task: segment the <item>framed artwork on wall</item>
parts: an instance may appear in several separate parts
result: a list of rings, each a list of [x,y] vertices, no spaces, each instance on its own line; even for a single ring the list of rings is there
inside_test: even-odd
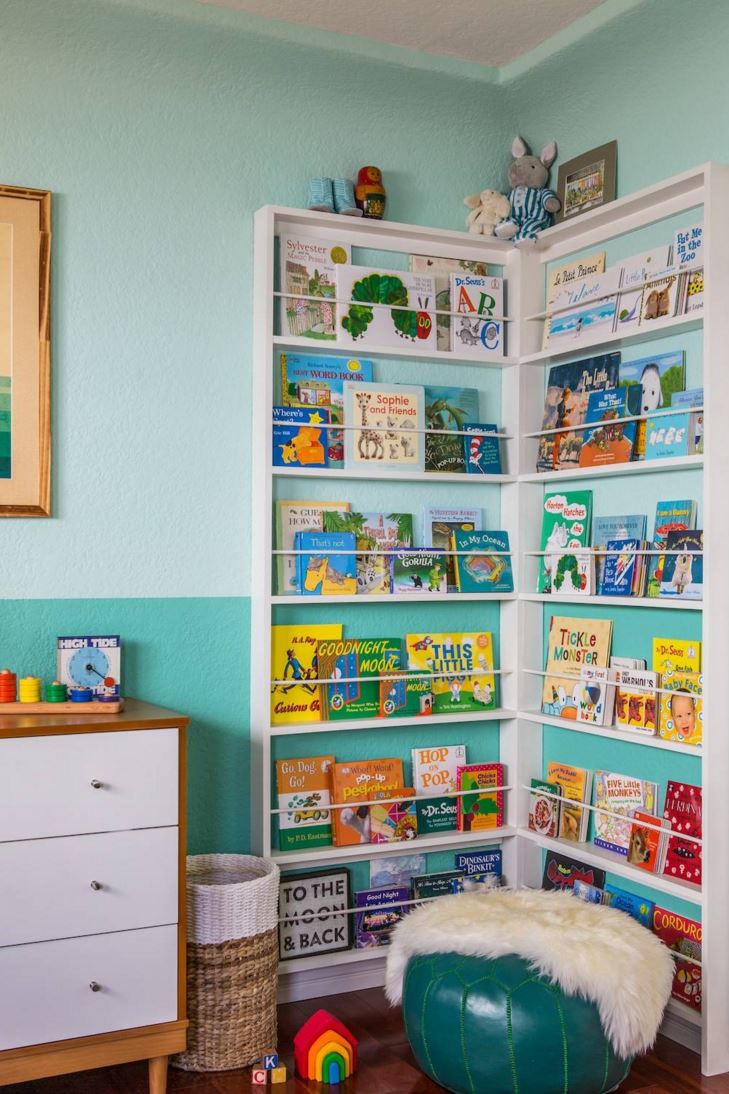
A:
[[[281,876],[279,899],[279,955],[281,960],[345,950],[351,947],[351,917],[347,911],[351,906],[351,888],[349,871],[345,866],[309,873],[290,874]]]
[[[0,185],[0,516],[49,516],[51,443],[50,404],[50,266],[51,192]]]
[[[616,195],[617,141],[611,141],[578,156],[560,165],[558,175],[558,185],[557,192],[562,204],[560,212],[555,216],[555,221],[567,220],[614,200]]]

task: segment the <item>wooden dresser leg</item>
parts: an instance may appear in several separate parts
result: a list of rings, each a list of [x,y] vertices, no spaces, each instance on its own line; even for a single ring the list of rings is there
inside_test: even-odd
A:
[[[167,1078],[168,1056],[159,1056],[161,1057],[150,1058],[148,1062],[149,1068],[149,1094],[166,1094],[167,1088]]]

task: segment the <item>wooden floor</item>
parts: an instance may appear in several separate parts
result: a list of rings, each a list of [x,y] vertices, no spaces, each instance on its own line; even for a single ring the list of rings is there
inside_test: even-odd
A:
[[[421,1073],[414,1062],[403,1030],[399,1010],[389,1010],[380,989],[369,989],[361,992],[285,1005],[279,1010],[279,1049],[287,1065],[292,1066],[290,1051],[293,1035],[308,1016],[322,1006],[337,1014],[360,1040],[360,1067],[356,1076],[338,1089],[344,1094],[425,1094],[442,1090]],[[637,1062],[620,1091],[635,1094],[691,1094],[695,1092],[729,1094],[729,1075],[707,1079],[701,1077],[698,1057],[661,1037],[654,1052]],[[140,1063],[1,1088],[4,1094],[147,1094],[146,1067]],[[191,1073],[170,1069],[169,1092],[184,1091],[190,1094],[239,1094],[251,1088],[247,1071],[206,1074]],[[268,1089],[279,1094],[301,1094],[329,1089],[292,1078],[287,1084]]]

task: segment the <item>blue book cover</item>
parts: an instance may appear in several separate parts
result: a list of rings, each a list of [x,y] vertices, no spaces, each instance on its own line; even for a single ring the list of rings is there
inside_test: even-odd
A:
[[[597,516],[593,518],[592,533],[592,543],[594,547],[605,546],[610,540],[621,539],[637,539],[642,540],[646,538],[647,519],[645,514],[626,515],[622,514],[614,516]]]
[[[458,592],[465,593],[514,592],[514,587],[511,555],[499,553],[510,551],[508,533],[504,531],[455,531],[452,537],[453,549],[458,552],[467,551],[472,553],[454,555]]]
[[[302,531],[295,534],[295,550],[303,552],[297,555],[297,586],[301,595],[355,595],[357,591],[356,572],[356,538],[353,533],[332,533],[312,531]]]
[[[578,879],[574,883],[572,889],[572,894],[585,902],[595,904],[603,904],[603,890],[594,885],[582,881]]]
[[[487,850],[476,850],[456,853],[454,857],[455,869],[464,873],[468,876],[473,875],[479,875],[494,874],[501,877],[502,871],[502,852],[500,848]]]
[[[665,458],[683,457],[690,454],[690,415],[686,412],[661,415],[656,417],[648,417],[646,421],[646,446],[645,457],[646,461]]]
[[[673,393],[671,403],[671,408],[682,409],[691,409],[704,407],[704,391],[703,387]]]
[[[331,422],[337,424],[344,423],[343,401],[343,384],[345,380],[368,383],[374,380],[374,369],[372,361],[354,357],[341,357],[292,353],[281,353],[279,361],[281,373],[281,396],[284,406],[326,409],[331,415]],[[330,467],[342,467],[344,451],[343,433],[338,430],[328,430],[325,439]]]
[[[391,932],[409,910],[407,903],[410,899],[410,885],[401,885],[359,891],[355,893],[355,906],[358,910],[355,916],[356,949],[376,947],[389,945]]]
[[[655,903],[608,883],[605,887],[605,893],[610,895],[610,906],[624,912],[649,929],[652,929],[653,915],[655,907]]]
[[[498,425],[491,423],[465,423],[463,429],[469,435],[463,437],[464,452],[467,474],[501,474],[502,469],[499,442],[499,437],[487,435],[498,432]]]
[[[610,540],[606,546],[606,554],[599,591],[599,595],[610,596],[631,596],[637,558],[636,551],[641,549],[641,541],[633,538]]]
[[[589,397],[585,421],[599,423],[597,428],[583,431],[579,462],[580,467],[589,467],[628,462],[632,459],[638,421],[627,422],[615,421],[636,413],[638,409],[637,401],[630,398],[630,388],[624,387],[592,392]]]
[[[685,355],[682,349],[633,360],[621,362],[619,373],[620,386],[637,386],[640,391],[640,414],[649,414],[657,410],[671,406],[673,393],[681,391],[685,388]]]
[[[550,433],[540,438],[537,459],[537,471],[563,470],[577,466],[582,445],[582,431],[566,432],[568,426],[580,426],[585,423],[589,397],[594,391],[604,391],[618,386],[620,352],[606,354],[553,366],[549,370],[541,430],[565,429],[564,433]]]
[[[272,461],[274,467],[288,466],[295,467],[329,467],[327,439],[328,430],[321,427],[330,423],[330,415],[328,410],[320,408],[298,408],[273,406],[272,446]]]
[[[703,552],[703,531],[699,530],[669,531],[666,542],[660,585],[660,597],[684,600],[701,600],[703,596],[703,554],[698,552]]]
[[[668,533],[672,531],[684,531],[696,527],[697,501],[687,499],[672,501],[658,501],[656,508],[652,548],[659,551],[666,546]],[[649,575],[646,593],[646,597],[659,597],[664,560],[661,555],[650,556]]]

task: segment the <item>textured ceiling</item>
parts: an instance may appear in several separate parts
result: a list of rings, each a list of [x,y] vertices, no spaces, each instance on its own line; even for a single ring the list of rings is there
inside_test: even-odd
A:
[[[603,0],[430,0],[308,0],[300,0],[198,0],[210,5],[235,9],[257,16],[325,31],[354,36],[422,52],[451,57],[499,68],[512,62],[601,5]]]

